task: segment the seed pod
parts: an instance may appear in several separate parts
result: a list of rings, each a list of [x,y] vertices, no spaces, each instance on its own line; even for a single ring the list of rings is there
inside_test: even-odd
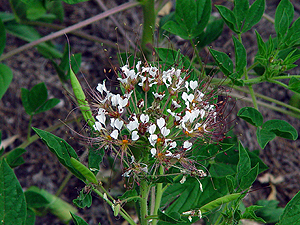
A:
[[[70,77],[71,83],[75,97],[76,97],[79,107],[83,116],[85,120],[92,129],[94,127],[95,121],[94,116],[93,118],[92,113],[87,101],[86,102],[86,97],[78,80],[71,67],[70,68]]]

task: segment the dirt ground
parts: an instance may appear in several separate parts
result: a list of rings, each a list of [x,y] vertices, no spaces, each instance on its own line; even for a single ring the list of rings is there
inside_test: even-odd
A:
[[[0,122],[2,133],[2,141],[17,135],[16,140],[7,147],[7,151],[16,148],[26,140],[29,118],[21,104],[21,88],[31,89],[36,83],[45,82],[48,89],[49,97],[59,98],[62,102],[53,109],[47,112],[34,116],[32,126],[40,129],[44,129],[55,124],[62,125],[52,133],[66,140],[81,155],[87,147],[82,140],[72,134],[69,128],[82,133],[83,124],[73,123],[66,127],[61,121],[81,115],[70,99],[69,94],[62,86],[50,60],[44,58],[34,49],[28,49],[4,61],[13,71],[14,77],[9,89],[0,102]],[[277,192],[275,196],[282,207],[300,190],[300,140],[290,141],[281,138],[277,138],[270,142],[265,149],[260,151],[261,158],[270,168],[266,173],[282,179],[281,183],[275,184]],[[55,193],[65,178],[68,172],[40,140],[26,147],[27,152],[23,155],[26,163],[14,170],[24,190],[31,186],[35,186],[45,189],[51,193]],[[68,34],[73,53],[82,53],[82,63],[80,79],[85,85],[84,76],[88,81],[90,86],[94,87],[105,78],[103,70],[110,67],[108,57],[112,56],[113,63],[117,65],[116,56],[117,50],[108,47],[105,55],[102,45]],[[91,225],[98,224],[121,224],[122,220],[111,215],[109,207],[94,196],[92,208],[79,210],[81,216]],[[72,5],[65,4],[65,20],[62,25],[68,26],[84,20],[103,11],[96,0]],[[128,41],[122,34],[115,30],[116,25],[108,18],[81,29],[85,33],[117,43],[128,47]],[[115,19],[124,27],[127,36],[133,40],[139,32],[142,21],[141,9],[136,7],[114,15]],[[243,35],[249,59],[253,60],[256,53],[256,39],[254,29],[258,31],[265,40],[271,35],[275,35],[274,26],[264,18],[255,28]],[[244,146],[252,150],[259,149],[256,139],[254,127],[237,119],[238,123],[235,127],[235,132],[241,140]],[[288,103],[292,93],[275,85],[266,83],[255,87],[255,91]],[[245,200],[246,204],[253,203],[260,199],[267,199],[271,192],[271,188],[267,185],[256,181],[253,186],[254,191],[249,194]],[[212,44],[214,49],[234,54],[233,45],[231,41],[232,32],[225,25],[222,36]],[[85,185],[73,176],[61,194],[63,199],[71,203]],[[260,107],[265,120],[276,119],[284,119],[295,127],[300,133],[300,120]],[[7,39],[6,53],[25,44],[25,42],[8,34]],[[43,217],[37,217],[36,224],[61,224],[57,218],[49,214]],[[266,14],[274,18],[276,7],[279,1],[267,0]],[[178,41],[175,45],[187,52],[191,49],[188,44],[175,37],[171,40]],[[125,2],[123,0],[103,1],[108,9]],[[52,41],[56,46],[62,49],[67,39],[63,36]],[[300,5],[299,1],[294,0],[295,12],[295,18],[299,18],[300,10]],[[236,102],[235,113],[242,107],[251,105],[241,100]],[[41,27],[37,29],[44,35],[55,31],[49,28]],[[0,11],[10,11],[9,4],[6,0],[0,7]],[[107,167],[102,169],[106,180],[113,175]],[[214,0],[213,4],[220,4],[231,7],[231,3],[221,0]],[[121,187],[120,180],[111,180],[119,187],[113,191],[120,191]],[[299,68],[294,73],[300,74]]]

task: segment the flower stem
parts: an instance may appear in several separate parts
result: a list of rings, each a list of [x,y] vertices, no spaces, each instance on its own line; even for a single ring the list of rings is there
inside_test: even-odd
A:
[[[148,216],[148,204],[147,206],[148,200],[148,190],[149,188],[146,180],[144,179],[142,179],[140,183],[141,200],[140,201],[140,221],[141,219],[140,224],[143,225],[148,225],[146,217]]]
[[[143,13],[144,21],[143,28],[142,41],[141,43],[144,54],[150,51],[148,50],[151,49],[153,44],[153,34],[155,27],[155,15],[154,0],[143,0],[142,3]]]
[[[163,192],[162,189],[162,185],[163,185],[162,183],[158,183],[156,186],[156,190],[155,205],[153,215],[157,215],[158,214],[158,210],[160,206],[161,201]],[[164,171],[164,169],[162,165],[161,165],[159,169],[159,175],[163,175]],[[156,225],[158,221],[157,219],[153,219],[152,224],[152,225]]]

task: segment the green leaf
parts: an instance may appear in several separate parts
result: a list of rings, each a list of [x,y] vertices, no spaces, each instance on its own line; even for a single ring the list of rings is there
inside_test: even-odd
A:
[[[262,126],[263,122],[263,117],[261,113],[257,110],[255,108],[249,107],[245,107],[241,109],[240,109],[236,116],[238,116],[249,123],[257,127]]]
[[[251,167],[251,163],[250,158],[247,152],[240,142],[238,147],[239,149],[239,161],[237,167],[237,180],[240,182],[245,175],[250,171]]]
[[[294,9],[293,4],[289,1],[291,0],[281,0],[276,9],[275,16],[275,30],[278,36],[279,36],[280,33],[281,35],[285,34],[285,33],[292,21],[294,16]]]
[[[280,218],[278,225],[298,225],[300,222],[300,192],[298,192],[286,206],[284,209],[284,211]]]
[[[286,46],[293,46],[299,44],[300,36],[300,18],[298,18],[292,25],[290,29],[288,29],[287,35],[286,35],[284,40],[283,41]]]
[[[160,209],[158,212],[158,214],[159,220],[162,221],[173,224],[178,224],[176,223],[184,222],[184,220],[182,220],[181,215],[177,212],[173,212],[169,214],[165,214],[167,213],[161,211]]]
[[[279,45],[280,44],[288,29],[289,25],[288,16],[286,11],[284,9],[283,14],[283,15],[281,19],[278,24],[278,26],[276,31],[278,38]],[[276,26],[275,27],[276,29]]]
[[[247,63],[247,56],[245,48],[241,42],[233,36],[232,37],[234,42],[235,52],[235,61],[236,71],[239,75],[238,79],[239,78],[243,77],[244,69],[246,69]]]
[[[261,200],[257,201],[256,205],[261,206],[263,207],[255,211],[257,216],[262,218],[267,223],[274,223],[278,222],[280,217],[282,214],[284,210],[284,208],[278,207],[278,205],[279,201],[275,200]]]
[[[164,24],[162,28],[174,34],[178,35],[184,39],[192,39],[199,35],[203,30],[207,24],[210,16],[211,10],[211,0],[203,0],[199,1],[189,0],[176,0],[176,5],[174,17],[174,20],[170,20]]]
[[[6,156],[6,157],[7,162],[11,168],[13,168],[23,164],[24,163],[25,163],[24,159],[20,156],[26,152],[26,150],[22,148],[17,148],[9,152]]]
[[[161,207],[169,206],[165,211],[168,215],[172,212],[176,212],[181,213],[189,210],[192,208],[199,208],[204,205],[214,200],[227,194],[228,192],[226,185],[226,178],[213,178],[212,180],[209,178],[204,178],[200,181],[202,185],[203,193],[200,189],[200,185],[199,181],[194,178],[190,178],[188,177],[184,184],[176,183],[172,184],[164,191],[161,203]],[[193,201],[190,200],[193,199]]]
[[[26,200],[28,207],[36,208],[47,207],[48,204],[50,204],[50,201],[43,195],[38,187],[32,186],[26,190],[25,193]]]
[[[212,55],[214,59],[217,63],[223,73],[227,76],[233,72],[233,63],[231,59],[230,59],[228,55],[222,52],[217,51],[213,49],[209,48],[209,50]]]
[[[23,107],[25,108],[26,113],[30,115],[34,115],[36,110],[42,105],[46,102],[48,96],[47,89],[44,83],[40,83],[36,85],[30,90],[23,88],[21,90],[21,95]]]
[[[35,225],[36,216],[34,211],[32,209],[28,208],[27,209],[27,214],[26,221],[25,225]]]
[[[6,34],[4,25],[0,17],[0,56],[3,52],[6,44]]]
[[[74,225],[88,225],[88,223],[86,223],[83,219],[76,215],[71,212],[70,213],[71,215],[74,223],[76,224]]]
[[[234,0],[234,7],[233,11],[235,15],[237,23],[238,30],[241,31],[241,26],[242,28],[243,22],[244,20],[247,15],[249,8],[249,1],[247,0]]]
[[[11,69],[7,66],[3,64],[0,64],[0,99],[1,99],[8,88],[12,80],[13,76]]]
[[[70,211],[71,212],[76,213],[77,209],[65,201],[43,189],[40,189],[37,187],[32,186],[27,190],[31,192],[30,200],[32,201],[31,204],[38,206],[38,202],[35,201],[32,197],[33,192],[34,192],[38,199],[35,200],[39,200],[43,199],[43,203],[49,202],[49,204],[45,206],[42,207],[41,210],[44,210],[44,207],[51,213],[56,216],[64,223],[68,223],[71,219]],[[34,208],[38,210],[40,209],[38,208]],[[36,202],[36,204],[33,203]]]
[[[257,31],[255,31],[257,40],[258,50],[259,55],[264,56],[265,56],[267,51],[267,47],[260,35]]]
[[[88,157],[88,166],[92,172],[96,175],[97,175],[100,169],[100,165],[102,161],[105,154],[104,148],[101,148],[100,150],[99,146],[92,146],[91,148],[90,146]]]
[[[198,48],[202,48],[216,40],[222,34],[223,28],[224,23],[222,19],[218,19],[211,22],[209,22],[205,30],[197,37],[196,38],[197,46]]]
[[[261,222],[265,224],[266,222],[261,218],[256,215],[255,212],[256,211],[262,208],[262,206],[254,205],[247,207],[241,218],[242,219],[247,219],[254,220],[258,222]]]
[[[236,33],[240,33],[239,32],[237,28],[237,20],[234,13],[229,9],[224,6],[220,5],[216,5],[215,7],[216,7],[223,19],[229,28]]]
[[[140,197],[135,189],[130,189],[132,190],[127,190],[122,196],[118,197],[119,198],[117,199],[124,200],[127,202],[131,201],[135,201],[135,202],[140,199]]]
[[[53,98],[48,100],[38,108],[34,113],[34,114],[38,114],[49,110],[56,106],[60,101],[60,100],[56,98]]]
[[[86,179],[88,181],[92,183],[97,185],[98,183],[98,181],[95,175],[84,165],[78,160],[72,157],[71,157],[70,161],[73,167],[81,173]]]
[[[243,190],[244,190],[250,187],[256,179],[258,175],[259,165],[257,162],[256,166],[251,169],[248,173],[243,176],[242,176],[240,184],[240,189]]]
[[[13,171],[7,163],[5,159],[0,160],[0,220],[2,224],[21,224],[19,225],[25,224],[27,210],[26,209],[26,203],[24,194],[21,186],[18,180]]]
[[[38,0],[33,0],[31,1],[26,6],[26,15],[27,19],[32,20],[36,20],[42,17],[46,12],[47,11],[42,2]]]
[[[77,207],[82,208],[88,207],[89,208],[92,204],[92,198],[91,193],[92,193],[91,191],[87,189],[86,191],[85,188],[81,190],[78,197],[77,198],[73,200],[73,202]],[[88,186],[85,187],[89,188]]]
[[[293,77],[292,77],[289,82],[288,87],[288,89],[293,91],[297,93],[300,93],[300,79]]]
[[[27,114],[31,115],[35,115],[42,112],[46,111],[52,108],[59,103],[59,100],[54,98],[47,101],[48,93],[47,94],[47,89],[44,83],[40,83],[36,85],[35,85],[30,91],[24,88],[21,89],[21,96],[23,105]]]
[[[277,136],[282,137],[288,139],[295,140],[298,138],[298,134],[295,128],[288,123],[288,122],[281,120],[269,120],[263,124],[261,130],[259,127],[257,130],[257,138],[259,145],[263,148],[265,147],[268,142],[272,140]]]
[[[261,19],[265,9],[265,0],[256,0],[251,6],[248,11],[247,15],[245,19],[244,25],[242,29],[242,33],[244,33],[252,28],[252,26],[253,26],[258,23]]]
[[[75,159],[79,160],[79,159],[75,151],[67,142],[60,138],[50,133],[36,128],[32,128],[48,147],[50,151],[54,153],[60,162],[77,177],[83,181],[84,182],[85,181],[85,177],[79,172],[75,169],[71,163],[71,157],[75,158]]]

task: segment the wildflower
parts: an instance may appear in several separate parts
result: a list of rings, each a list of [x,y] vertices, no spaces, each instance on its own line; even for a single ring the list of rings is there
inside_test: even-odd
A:
[[[197,140],[201,139],[211,141],[216,135],[223,135],[223,118],[222,116],[224,105],[218,105],[215,100],[214,91],[208,91],[204,87],[203,83],[196,80],[189,80],[187,70],[172,67],[162,71],[161,67],[157,67],[149,64],[143,65],[140,61],[134,66],[125,65],[120,68],[120,72],[118,80],[123,88],[124,94],[119,93],[115,94],[107,90],[105,81],[96,88],[100,95],[96,97],[97,112],[95,116],[96,120],[94,126],[98,141],[104,146],[108,146],[117,155],[121,157],[121,160],[126,161],[123,177],[134,177],[135,180],[140,176],[146,176],[150,170],[155,171],[158,165],[162,165],[166,168],[173,167],[179,169],[183,176],[179,183],[184,183],[188,175],[199,179],[206,176],[205,172],[197,167],[193,160],[189,159],[189,155],[193,148],[193,143]],[[201,182],[199,180],[199,188],[202,190]],[[142,87],[142,92],[135,88]]]

